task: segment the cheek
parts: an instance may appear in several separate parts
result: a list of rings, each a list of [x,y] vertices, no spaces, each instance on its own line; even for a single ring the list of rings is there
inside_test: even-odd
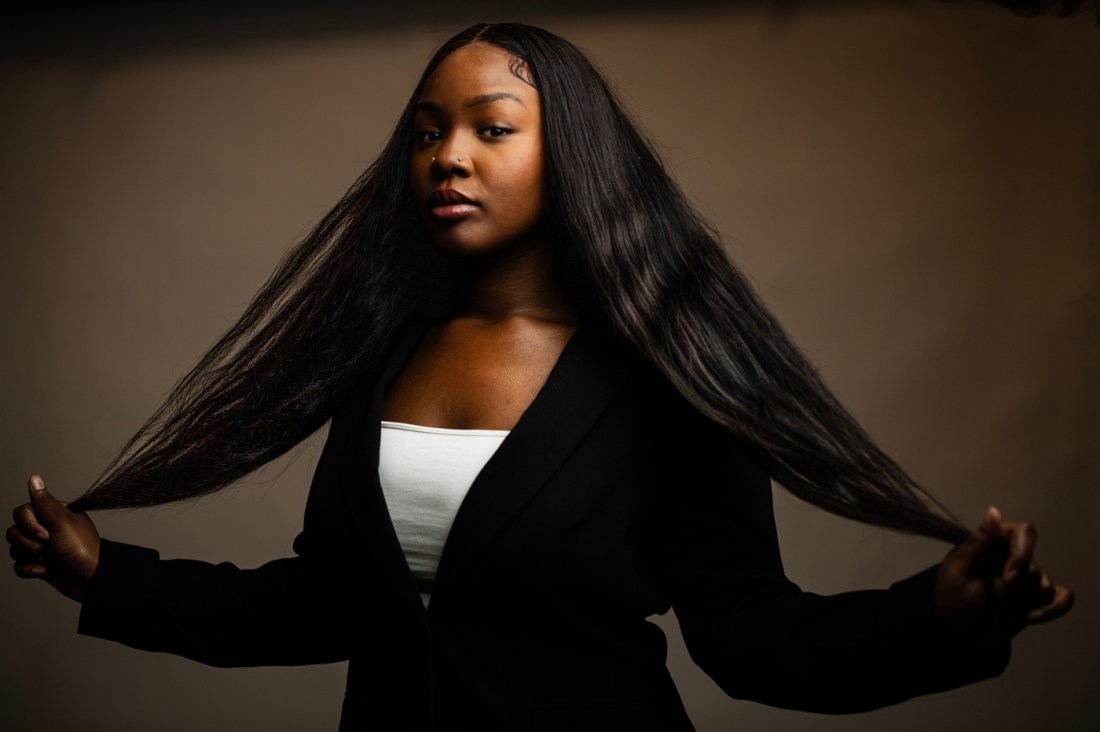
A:
[[[516,167],[512,180],[513,187],[517,192],[521,191],[525,199],[533,206],[541,206],[545,184],[541,156],[536,153],[531,153],[522,163]]]
[[[408,189],[415,194],[423,190],[425,182],[425,178],[424,171],[421,171],[415,160],[410,162],[408,172]]]

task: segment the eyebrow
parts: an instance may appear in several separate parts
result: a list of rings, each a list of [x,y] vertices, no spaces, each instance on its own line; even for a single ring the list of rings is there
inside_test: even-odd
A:
[[[488,94],[479,95],[466,100],[464,107],[470,108],[479,106],[502,100],[511,100],[525,107],[526,106],[519,97],[512,93],[508,92],[497,92]],[[417,104],[417,109],[439,112],[443,111],[441,105],[430,101],[422,101]]]
[[[509,92],[497,92],[494,93],[476,96],[468,100],[465,106],[469,108],[486,104],[501,100],[511,100],[523,106],[525,106],[521,100],[516,95]]]

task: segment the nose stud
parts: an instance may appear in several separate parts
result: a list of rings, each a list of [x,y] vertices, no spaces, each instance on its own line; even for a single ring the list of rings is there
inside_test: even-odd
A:
[[[457,159],[458,162],[460,162],[464,159],[460,156],[458,156]]]
[[[433,157],[430,162],[434,164],[436,161],[436,157]]]

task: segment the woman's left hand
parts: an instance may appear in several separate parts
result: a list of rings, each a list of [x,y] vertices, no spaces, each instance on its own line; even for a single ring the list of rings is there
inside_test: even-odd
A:
[[[1009,640],[1027,625],[1053,620],[1065,614],[1073,605],[1074,595],[1067,587],[1056,585],[1040,568],[1034,557],[1037,532],[1032,524],[1004,522],[997,508],[989,507],[981,524],[966,540],[948,553],[939,566],[934,593],[935,611],[943,624],[979,647],[989,647]]]

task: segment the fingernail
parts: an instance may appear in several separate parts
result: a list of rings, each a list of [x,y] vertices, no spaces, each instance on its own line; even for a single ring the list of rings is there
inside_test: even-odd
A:
[[[31,485],[32,489],[36,491],[40,491],[45,488],[44,483],[40,477],[36,475],[31,477]]]

